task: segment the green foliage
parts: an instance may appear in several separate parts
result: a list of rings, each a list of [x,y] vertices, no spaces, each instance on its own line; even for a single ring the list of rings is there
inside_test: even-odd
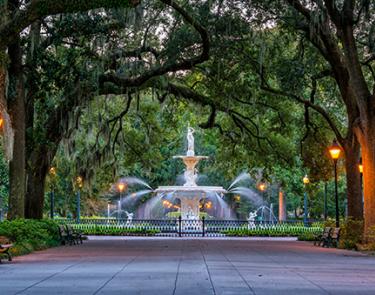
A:
[[[12,248],[12,254],[17,255],[26,254],[36,250],[40,250],[59,245],[60,241],[57,224],[50,220],[40,220],[20,219],[10,221],[5,221],[0,223],[0,236],[4,236],[14,243],[14,248]]]
[[[4,212],[4,209],[8,207],[7,205],[8,203],[8,198],[7,198],[9,190],[9,173],[8,166],[5,159],[3,147],[1,145],[0,150],[0,211]]]
[[[339,243],[339,248],[348,249],[353,249],[357,250],[358,248],[358,244],[362,243],[363,241],[363,228],[364,226],[363,221],[354,220],[349,218],[349,219],[344,222],[341,226],[340,238]]]
[[[119,198],[116,193],[109,191],[110,185],[122,176],[136,176],[144,179],[153,186],[175,184],[176,176],[183,172],[183,165],[171,157],[184,151],[186,125],[212,127],[196,130],[197,153],[210,156],[209,160],[199,165],[200,184],[221,185],[227,187],[233,178],[243,171],[262,171],[252,174],[255,182],[264,176],[273,186],[263,195],[274,204],[279,186],[287,195],[287,210],[298,218],[302,212],[304,188],[301,179],[308,172],[313,183],[309,187],[309,211],[312,218],[321,218],[323,198],[319,181],[332,179],[328,158],[323,157],[326,142],[332,138],[325,122],[310,110],[310,128],[305,126],[304,107],[290,99],[282,99],[261,89],[261,80],[258,71],[264,67],[268,82],[273,86],[307,97],[311,90],[311,77],[324,69],[325,64],[314,49],[278,23],[259,31],[260,10],[252,16],[242,13],[248,3],[229,1],[223,6],[221,1],[196,1],[193,6],[189,1],[180,4],[208,29],[211,42],[210,60],[183,74],[163,76],[160,83],[163,87],[172,81],[188,87],[206,99],[202,100],[169,95],[168,90],[153,86],[152,81],[140,87],[121,89],[122,95],[100,95],[97,83],[103,73],[109,73],[127,78],[141,75],[145,69],[187,58],[190,53],[196,53],[199,36],[174,12],[167,12],[163,3],[146,3],[147,12],[138,27],[130,21],[129,9],[121,9],[62,15],[48,18],[48,32],[40,36],[41,46],[34,62],[38,71],[32,71],[37,88],[25,91],[36,95],[29,100],[34,102],[32,113],[34,121],[28,129],[28,165],[39,167],[30,157],[36,150],[46,151],[51,159],[59,146],[53,165],[57,167],[57,177],[48,179],[46,189],[55,191],[56,213],[60,216],[73,216],[75,211],[75,188],[72,181],[78,175],[84,176],[86,186],[82,192],[82,214],[87,216],[105,214],[108,200]],[[316,95],[323,108],[328,102],[336,121],[346,123],[341,105],[329,99],[337,95],[337,90],[329,79],[321,79]],[[64,12],[84,10],[82,6],[126,7],[129,1],[81,1],[64,8]],[[236,205],[229,196],[228,201],[237,211],[240,218],[245,218],[254,205],[244,199]],[[127,58],[125,52],[149,46],[158,52],[159,58],[148,52]],[[71,94],[78,81],[84,93],[88,84],[87,96],[79,97]],[[345,182],[340,182],[340,211],[344,211]],[[205,124],[212,107],[216,110],[214,126]],[[146,202],[146,196],[137,203],[131,203],[127,209],[133,212],[139,203]],[[54,139],[50,138],[51,130],[65,130]],[[333,213],[333,199],[329,196],[328,212]],[[45,214],[49,209],[49,198],[46,193]],[[33,39],[26,33],[24,45]],[[129,109],[126,115],[121,115],[129,102]],[[121,55],[120,59],[114,59],[112,54]],[[3,185],[0,194],[7,195]]]
[[[356,220],[349,218],[345,220],[340,220],[340,229],[341,227],[339,243],[338,247],[340,248],[352,250],[357,250],[361,243],[363,243],[363,227],[364,225],[362,220]],[[324,226],[335,227],[335,220],[331,219],[326,221]]]
[[[155,235],[161,231],[154,229],[148,229],[146,222],[143,226],[125,227],[121,225],[111,224],[105,225],[107,224],[72,224],[73,228],[80,231],[86,235],[103,235],[124,236],[139,235],[146,236],[144,235],[150,236]]]
[[[298,240],[301,241],[315,241],[316,239],[317,234],[321,234],[319,232],[313,233],[315,232],[305,232],[298,235]]]
[[[230,230],[222,231],[228,236],[257,236],[280,237],[286,237],[291,236],[296,237],[307,234],[311,234],[313,235],[321,233],[322,228],[318,226],[310,227],[306,227],[302,224],[292,224],[294,225],[286,224],[279,224],[275,225],[259,225],[254,228],[246,228]]]

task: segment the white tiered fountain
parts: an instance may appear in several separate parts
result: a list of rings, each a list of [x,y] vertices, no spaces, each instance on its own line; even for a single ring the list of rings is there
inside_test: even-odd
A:
[[[227,192],[223,187],[215,186],[199,186],[195,183],[198,176],[198,171],[196,167],[200,160],[209,158],[206,156],[196,156],[194,150],[194,128],[188,127],[187,139],[188,143],[188,148],[185,156],[175,156],[173,157],[182,159],[186,167],[184,174],[185,182],[184,186],[159,186],[155,191],[159,196],[168,194],[172,194],[173,198],[178,198],[181,202],[180,210],[182,219],[187,220],[198,220],[199,218],[200,200],[206,197],[206,194],[210,193],[214,193],[222,197]]]

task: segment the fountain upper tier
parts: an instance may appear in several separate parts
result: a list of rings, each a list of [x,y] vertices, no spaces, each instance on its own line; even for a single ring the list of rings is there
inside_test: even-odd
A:
[[[184,186],[160,186],[154,191],[158,193],[166,192],[164,193],[173,192],[180,195],[186,195],[187,191],[191,195],[203,195],[206,193],[211,193],[226,194],[227,192],[223,187],[219,186],[198,186],[196,183],[196,179],[198,176],[196,166],[199,162],[199,161],[205,159],[210,158],[206,156],[192,156],[188,155],[184,156],[180,155],[179,156],[175,156],[172,158],[178,159],[182,159],[186,167],[184,174],[185,182]]]
[[[198,171],[196,167],[200,160],[207,159],[209,158],[206,156],[196,156],[194,146],[194,138],[193,134],[195,130],[189,126],[187,136],[188,147],[186,155],[182,155],[174,156],[174,158],[182,159],[186,167],[184,174],[185,182],[183,186],[163,186],[156,188],[156,192],[195,192],[200,194],[204,194],[206,192],[226,193],[226,190],[221,187],[211,186],[199,186],[195,183],[198,176]]]
[[[214,194],[223,196],[227,191],[223,187],[215,186],[199,186],[195,183],[198,177],[198,171],[196,167],[200,160],[207,159],[207,156],[196,156],[194,149],[194,129],[188,126],[188,132],[187,137],[188,147],[186,155],[173,156],[176,158],[182,159],[186,167],[184,173],[185,182],[183,186],[160,186],[154,191],[159,194],[171,194],[175,197],[179,198],[181,202],[181,215],[183,219],[198,219],[200,210],[199,203],[200,199],[205,198],[207,194],[214,193]]]

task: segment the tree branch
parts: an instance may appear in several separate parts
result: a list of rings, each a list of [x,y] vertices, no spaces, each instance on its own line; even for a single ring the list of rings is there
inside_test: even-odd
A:
[[[166,0],[160,0],[164,3],[170,6],[183,16],[186,22],[193,26],[194,28],[199,34],[201,38],[203,47],[200,55],[186,60],[178,61],[168,62],[161,66],[156,67],[139,76],[135,78],[126,78],[120,77],[114,74],[102,75],[99,80],[101,84],[108,82],[113,83],[121,87],[133,87],[141,85],[153,77],[160,76],[169,72],[174,72],[182,70],[189,70],[194,66],[205,61],[209,58],[210,43],[208,33],[204,27],[181,7],[174,1]]]
[[[274,94],[287,97],[292,98],[296,101],[310,107],[317,112],[324,118],[331,128],[340,144],[344,142],[344,139],[336,125],[333,120],[330,116],[325,109],[318,105],[314,104],[308,100],[306,100],[292,93],[285,92],[277,89],[275,89],[266,84],[261,85],[261,89]]]
[[[64,13],[73,13],[95,9],[102,8],[132,7],[136,7],[140,2],[140,0],[96,0],[92,1],[82,0],[34,0],[29,2],[25,9],[19,10],[14,14],[12,18],[1,26],[0,27],[0,49],[6,48],[19,34],[22,31],[35,21],[50,15],[54,15]]]

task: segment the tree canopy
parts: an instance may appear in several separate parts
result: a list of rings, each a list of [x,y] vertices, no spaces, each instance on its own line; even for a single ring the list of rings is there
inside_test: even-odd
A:
[[[347,192],[348,214],[358,220],[363,217],[360,176],[357,166],[361,154],[365,164],[364,176],[366,228],[373,225],[375,220],[369,212],[375,207],[375,189],[371,179],[375,166],[372,143],[375,138],[371,108],[374,81],[373,66],[374,4],[369,1],[167,1],[53,1],[43,0],[23,1],[9,0],[0,2],[0,10],[5,12],[0,19],[0,98],[1,114],[4,119],[3,135],[5,154],[9,160],[9,217],[42,218],[46,188],[52,185],[64,196],[61,214],[68,213],[74,187],[72,182],[79,174],[85,179],[87,203],[91,206],[90,214],[99,208],[110,184],[118,177],[134,175],[147,179],[153,186],[172,183],[183,167],[170,158],[184,149],[183,136],[187,123],[200,128],[197,149],[212,158],[201,169],[207,182],[228,185],[240,172],[249,171],[256,181],[267,180],[275,191],[282,188],[289,196],[290,211],[301,208],[302,176],[308,173],[312,181],[311,194],[316,200],[315,216],[321,214],[323,183],[332,180],[332,170],[326,147],[336,137],[346,154],[341,167],[341,211],[345,206],[343,200]],[[57,176],[47,176],[51,166],[57,166]]]

